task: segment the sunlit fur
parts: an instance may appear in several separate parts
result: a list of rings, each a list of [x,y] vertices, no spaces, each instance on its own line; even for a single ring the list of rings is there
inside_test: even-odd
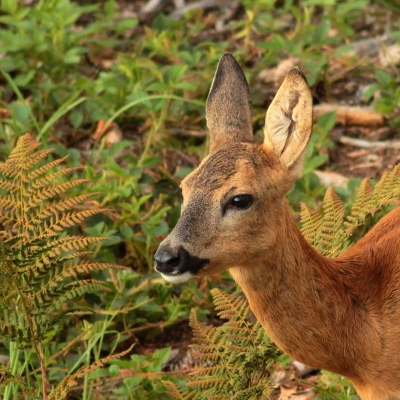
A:
[[[247,119],[252,110],[246,101],[239,101],[233,97],[247,92],[249,88],[238,71],[238,65],[231,55],[224,55],[218,67],[223,73],[217,73],[210,95],[213,100],[206,106],[211,138],[211,151],[198,168],[182,182],[183,201],[182,214],[176,226],[160,247],[177,249],[181,246],[192,255],[210,261],[197,275],[212,275],[228,270],[243,290],[256,317],[279,347],[297,360],[313,367],[332,371],[349,378],[354,384],[363,400],[389,400],[400,399],[400,251],[400,209],[396,209],[383,219],[361,240],[348,251],[336,259],[328,259],[319,255],[302,236],[291,214],[285,195],[299,176],[303,163],[304,152],[311,133],[312,119],[312,104],[310,90],[302,74],[296,69],[289,74],[268,111],[264,144],[256,144],[249,139],[251,127],[246,123],[226,127],[226,134],[218,115],[225,115],[223,120],[230,124]],[[244,211],[227,206],[232,197],[240,194],[251,194],[254,198],[253,205]],[[223,113],[224,108],[236,116],[231,119]]]

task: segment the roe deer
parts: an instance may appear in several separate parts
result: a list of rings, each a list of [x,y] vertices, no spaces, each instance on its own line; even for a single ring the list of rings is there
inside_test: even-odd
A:
[[[197,169],[182,181],[183,204],[181,216],[175,228],[161,244],[155,256],[157,270],[169,282],[183,282],[196,275],[201,276],[219,273],[228,270],[243,290],[255,315],[271,338],[282,350],[297,360],[312,367],[329,370],[349,378],[363,400],[400,400],[400,207],[385,217],[359,242],[337,258],[329,259],[319,255],[303,237],[292,216],[285,195],[301,174],[306,146],[312,131],[312,97],[307,81],[298,68],[293,68],[288,74],[267,112],[264,143],[258,145],[253,141],[252,124],[252,107],[249,89],[243,72],[231,54],[225,54],[220,60],[206,104],[207,123],[210,134],[210,152]]]

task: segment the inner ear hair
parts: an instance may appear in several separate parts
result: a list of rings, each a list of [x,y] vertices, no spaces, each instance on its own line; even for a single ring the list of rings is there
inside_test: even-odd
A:
[[[302,164],[302,155],[310,138],[312,130],[312,98],[311,91],[305,77],[298,67],[294,67],[289,72],[277,93],[267,112],[264,132],[265,136],[264,143],[266,147],[272,149],[276,156],[278,156],[282,165],[287,168],[295,167],[296,162]],[[299,169],[297,165],[295,169]]]

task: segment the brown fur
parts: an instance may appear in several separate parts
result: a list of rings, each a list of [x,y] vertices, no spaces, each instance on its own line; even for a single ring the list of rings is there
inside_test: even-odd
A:
[[[169,237],[160,245],[159,251],[183,246],[189,254],[210,261],[199,271],[198,275],[216,274],[228,270],[243,290],[255,315],[270,336],[282,350],[307,365],[335,372],[351,379],[363,400],[387,400],[400,399],[400,252],[400,209],[396,209],[378,223],[367,235],[348,251],[336,259],[328,259],[321,256],[310,246],[301,234],[291,214],[285,195],[301,172],[305,148],[311,133],[312,119],[312,104],[310,91],[303,75],[296,69],[289,73],[267,114],[264,144],[258,145],[250,141],[248,129],[248,117],[251,113],[251,106],[246,106],[248,89],[236,62],[231,55],[225,55],[220,63],[217,77],[211,90],[207,113],[211,136],[211,153],[193,173],[182,182],[183,202],[181,218]],[[241,210],[230,207],[231,198],[243,194],[251,194],[255,200],[249,208]],[[245,98],[239,101],[236,97],[244,94]],[[236,118],[230,119],[228,113],[234,113]]]

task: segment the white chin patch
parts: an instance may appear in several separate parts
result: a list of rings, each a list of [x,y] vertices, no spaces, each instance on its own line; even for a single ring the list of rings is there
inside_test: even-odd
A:
[[[167,281],[173,283],[181,283],[185,282],[189,280],[194,276],[191,272],[188,271],[178,275],[168,275],[161,273],[162,277]]]

